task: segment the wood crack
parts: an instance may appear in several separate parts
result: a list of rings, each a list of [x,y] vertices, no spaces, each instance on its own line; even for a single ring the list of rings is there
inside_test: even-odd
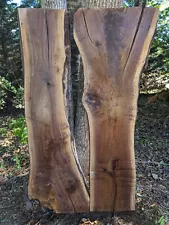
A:
[[[71,198],[69,194],[68,196],[69,198],[73,208],[74,212],[75,214],[76,212],[75,207]]]
[[[46,27],[47,41],[47,46],[48,54],[47,52],[48,56],[48,62],[49,64],[50,59],[49,58],[49,51],[50,47],[49,40],[49,32],[48,23],[47,16],[48,18],[47,14],[47,10],[45,10],[45,19]],[[50,65],[48,65],[48,66],[49,66]]]
[[[116,176],[115,171],[116,173],[117,164],[120,162],[118,161],[120,160],[116,159],[112,161],[112,173],[114,188],[114,195],[112,209],[112,213],[114,217],[116,203],[117,195],[117,187]]]
[[[142,19],[144,11],[144,7],[142,7],[142,8],[139,20],[137,26],[134,37],[133,38],[133,39],[129,52],[126,62],[124,67],[124,71],[125,71],[130,57],[131,53],[133,49],[134,43],[136,39],[138,32]]]
[[[92,44],[95,46],[95,45],[90,35],[87,23],[84,10],[82,8],[82,13],[85,25],[88,36]]]

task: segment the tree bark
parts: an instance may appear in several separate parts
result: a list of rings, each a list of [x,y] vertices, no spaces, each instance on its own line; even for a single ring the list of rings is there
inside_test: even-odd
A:
[[[66,9],[67,7],[67,0],[41,0],[41,4],[42,8],[55,9]]]
[[[74,1],[71,0],[66,1],[68,2],[68,9],[72,10],[76,9],[80,7],[86,8],[90,7],[91,8],[95,7],[106,8],[114,8],[118,7],[119,8],[123,6],[124,0],[76,0],[78,1],[72,0]]]

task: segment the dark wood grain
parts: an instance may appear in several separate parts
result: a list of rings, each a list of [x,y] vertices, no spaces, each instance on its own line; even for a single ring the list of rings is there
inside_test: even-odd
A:
[[[74,33],[75,39],[81,54],[84,66],[84,77],[85,75],[83,102],[88,115],[90,130],[90,211],[127,211],[135,209],[135,192],[136,178],[134,148],[134,133],[137,110],[137,104],[139,80],[139,76],[144,65],[155,29],[158,15],[158,10],[153,8],[145,8],[144,10],[140,7],[135,8],[117,9],[79,9],[74,16]]]
[[[82,175],[78,169],[74,146],[71,145],[71,136],[69,126],[66,115],[67,110],[65,101],[66,97],[63,95],[66,93],[63,89],[62,80],[67,70],[67,57],[71,57],[68,50],[67,35],[68,27],[64,27],[69,24],[65,21],[67,17],[64,10],[27,9],[19,9],[19,15],[22,41],[24,62],[25,84],[25,112],[28,131],[30,158],[29,197],[34,199],[38,199],[44,205],[60,213],[64,213],[85,212],[89,210],[89,198]]]

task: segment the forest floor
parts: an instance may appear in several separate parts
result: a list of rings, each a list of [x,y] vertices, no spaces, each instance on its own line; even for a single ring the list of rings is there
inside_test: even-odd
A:
[[[10,126],[11,120],[17,116],[15,115],[6,115],[2,114],[0,117],[0,160],[1,164],[0,171],[0,224],[5,225],[38,225],[42,224],[53,225],[77,225],[81,224],[88,225],[99,225],[104,224],[109,225],[113,224],[118,225],[169,225],[169,103],[160,101],[150,104],[147,103],[147,96],[142,94],[139,98],[138,109],[138,114],[135,135],[135,148],[137,175],[136,196],[136,211],[131,213],[123,214],[98,213],[65,215],[63,214],[56,214],[39,206],[37,202],[30,202],[26,196],[26,192],[28,180],[29,166],[29,158],[27,145],[21,146],[16,138],[12,133]]]

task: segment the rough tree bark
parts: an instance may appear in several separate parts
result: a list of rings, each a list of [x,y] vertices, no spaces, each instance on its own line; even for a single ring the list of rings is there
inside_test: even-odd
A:
[[[107,8],[111,8],[122,7],[123,3],[123,0],[83,0],[85,1],[81,0],[79,1],[82,5],[82,6],[87,8],[88,7],[92,8],[93,7]]]
[[[67,0],[41,0],[41,4],[42,8],[59,9],[66,9],[67,7]]]

